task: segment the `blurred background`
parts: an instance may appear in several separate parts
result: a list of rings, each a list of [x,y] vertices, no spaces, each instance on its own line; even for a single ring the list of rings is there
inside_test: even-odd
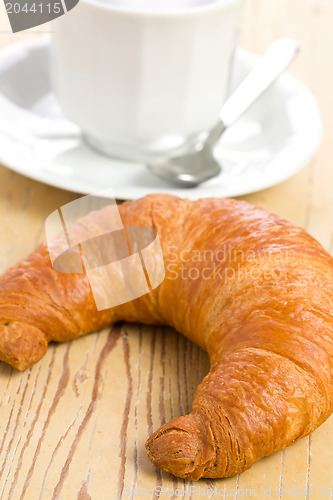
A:
[[[290,179],[272,188],[244,197],[247,200],[260,205],[279,214],[308,229],[310,233],[317,237],[326,248],[332,249],[332,230],[331,223],[333,212],[332,196],[331,192],[333,184],[333,170],[331,166],[333,154],[333,89],[333,4],[331,0],[246,0],[243,19],[240,47],[260,55],[264,52],[273,40],[280,37],[290,37],[300,41],[301,53],[290,68],[289,72],[306,85],[315,96],[321,110],[324,126],[324,140],[316,157],[300,172]],[[15,42],[30,39],[52,30],[52,23],[12,35],[3,3],[0,3],[0,48]],[[1,190],[0,203],[4,203],[6,190],[10,189],[11,177],[15,178],[16,189],[11,194],[13,203],[20,189],[30,189],[39,192],[44,186],[1,168]],[[47,188],[53,196],[47,196],[44,215],[37,211],[38,219],[49,213],[51,208],[62,204],[62,200],[70,195],[52,188]],[[30,203],[38,203],[36,198]]]

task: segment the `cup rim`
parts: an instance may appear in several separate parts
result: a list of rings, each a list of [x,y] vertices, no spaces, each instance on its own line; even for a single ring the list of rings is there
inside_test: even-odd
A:
[[[233,4],[241,4],[244,0],[212,0],[210,3],[202,5],[178,9],[165,8],[157,10],[153,9],[136,7],[126,7],[119,5],[115,5],[102,0],[80,0],[80,3],[84,4],[84,3],[96,6],[107,11],[110,11],[122,15],[142,17],[153,17],[157,18],[176,17],[184,17],[194,16],[220,9],[222,7],[226,7]]]

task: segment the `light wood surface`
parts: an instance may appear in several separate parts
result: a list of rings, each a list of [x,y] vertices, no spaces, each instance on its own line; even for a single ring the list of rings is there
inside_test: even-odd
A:
[[[95,500],[129,498],[158,498],[156,487],[163,489],[160,498],[187,499],[207,498],[210,488],[217,488],[221,498],[279,498],[308,499],[333,498],[333,422],[332,417],[312,435],[284,451],[262,460],[243,475],[224,480],[188,482],[158,471],[147,459],[144,444],[149,433],[171,418],[189,411],[196,386],[208,369],[207,354],[172,330],[135,325],[122,325],[66,344],[51,345],[45,358],[38,364],[24,373],[19,373],[0,362],[0,499],[32,499]],[[301,41],[302,53],[290,71],[311,89],[319,102],[325,127],[325,138],[318,154],[300,173],[282,184],[245,198],[304,227],[329,250],[333,252],[333,12],[333,0],[247,0],[243,22],[242,47],[261,54],[273,39],[283,36],[293,37]],[[0,166],[1,272],[31,251],[44,237],[44,221],[51,212],[78,196],[28,179]],[[2,7],[0,14],[0,47],[39,34],[35,32],[11,35]],[[48,30],[47,26],[34,31]]]

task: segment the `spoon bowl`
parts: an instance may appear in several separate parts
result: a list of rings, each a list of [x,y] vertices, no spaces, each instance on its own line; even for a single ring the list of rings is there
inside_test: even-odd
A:
[[[163,159],[147,164],[149,170],[161,177],[179,184],[183,186],[194,187],[214,177],[219,175],[222,169],[220,165],[215,159],[211,150],[207,151],[205,147],[201,151],[179,156],[175,156],[167,160]]]

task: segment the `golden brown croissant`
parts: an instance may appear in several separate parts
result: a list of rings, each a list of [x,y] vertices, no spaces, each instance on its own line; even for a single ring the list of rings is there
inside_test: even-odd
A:
[[[155,465],[178,476],[190,479],[226,477],[246,470],[257,460],[285,447],[314,430],[332,413],[333,403],[333,260],[314,239],[303,230],[261,209],[239,201],[219,199],[205,199],[194,202],[170,196],[152,195],[136,201],[123,203],[119,208],[124,226],[152,226],[157,230],[163,251],[166,275],[162,284],[153,291],[133,301],[102,311],[97,311],[87,277],[83,274],[62,274],[52,269],[46,245],[42,245],[26,259],[6,272],[0,280],[0,359],[23,371],[44,356],[49,340],[64,341],[101,328],[120,320],[170,325],[208,351],[212,368],[197,389],[191,413],[164,425],[149,438],[146,445],[149,457]],[[91,213],[76,226],[79,232],[90,226],[107,229],[110,212],[107,208]]]

